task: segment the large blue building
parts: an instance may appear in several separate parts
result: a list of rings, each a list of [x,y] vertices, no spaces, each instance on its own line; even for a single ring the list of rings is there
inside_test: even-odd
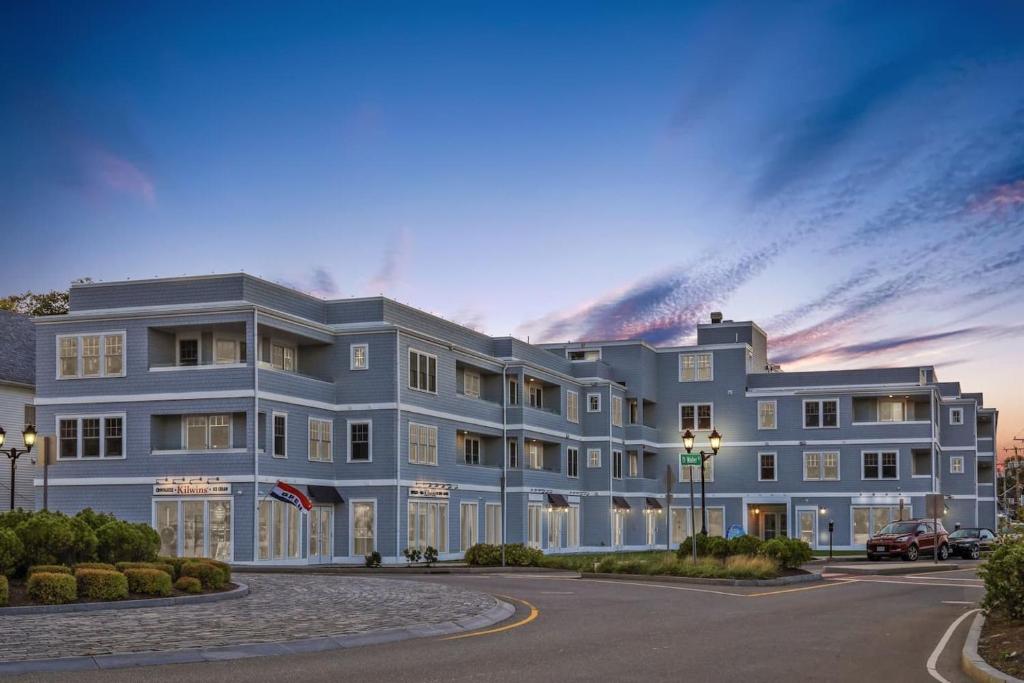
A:
[[[49,470],[49,507],[71,513],[87,506],[155,526],[168,554],[212,556],[237,563],[357,563],[372,549],[397,562],[404,547],[433,545],[444,558],[456,558],[475,542],[522,542],[553,552],[676,545],[691,532],[689,477],[699,481],[699,469],[679,466],[683,430],[691,430],[704,450],[713,427],[724,436],[720,451],[706,464],[708,530],[723,535],[733,524],[761,537],[788,535],[827,547],[827,520],[835,521],[835,547],[862,547],[868,533],[892,519],[923,514],[927,492],[947,495],[946,525],[994,525],[996,410],[983,406],[982,396],[938,380],[931,366],[785,374],[770,364],[767,335],[753,322],[712,321],[699,327],[695,346],[656,348],[639,341],[585,342],[537,346],[509,337],[491,337],[382,297],[324,301],[242,273],[142,281],[73,285],[69,315],[37,319],[36,411],[39,433],[57,436],[58,460]],[[307,491],[315,507],[306,515],[265,495],[278,480]]]

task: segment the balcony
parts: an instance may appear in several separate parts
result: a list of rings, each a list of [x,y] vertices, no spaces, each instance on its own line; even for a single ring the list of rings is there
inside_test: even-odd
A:
[[[151,371],[161,372],[183,370],[221,369],[245,367],[248,360],[245,322],[164,327],[152,327],[148,329],[148,366]]]
[[[150,438],[150,448],[153,455],[231,453],[245,453],[247,449],[247,415],[243,412],[230,412],[226,413],[202,413],[182,415],[151,415]]]
[[[908,395],[853,397],[852,401],[853,409],[852,425],[865,425],[931,424],[931,404],[929,395]]]

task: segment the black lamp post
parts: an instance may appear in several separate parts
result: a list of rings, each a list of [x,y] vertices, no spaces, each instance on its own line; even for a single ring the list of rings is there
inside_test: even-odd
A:
[[[699,453],[701,460],[701,492],[702,514],[702,524],[701,535],[707,536],[707,525],[705,495],[705,484],[704,465],[712,456],[716,455],[720,447],[722,437],[714,428],[709,436],[709,441],[711,448],[710,454],[702,450]],[[683,435],[683,441],[684,447],[687,453],[691,453],[694,442],[694,436],[689,429]]]
[[[0,448],[0,453],[7,456],[10,461],[11,478],[10,485],[10,508],[13,512],[15,501],[15,485],[16,463],[18,458],[22,455],[31,451],[36,439],[36,431],[33,425],[26,425],[22,433],[25,446],[26,447],[20,450],[14,447],[7,449]],[[5,443],[6,431],[0,426],[0,447]]]

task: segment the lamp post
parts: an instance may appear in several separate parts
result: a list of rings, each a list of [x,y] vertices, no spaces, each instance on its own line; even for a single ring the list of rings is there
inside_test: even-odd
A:
[[[702,514],[702,524],[701,535],[707,536],[707,527],[704,466],[707,460],[718,453],[721,443],[722,436],[714,428],[709,436],[709,441],[711,448],[711,452],[707,453],[702,450],[699,453],[701,460],[701,492]],[[694,441],[694,436],[690,430],[686,430],[683,436],[683,442],[685,450],[688,454],[692,452]]]
[[[15,499],[15,485],[16,463],[18,458],[22,455],[31,451],[36,439],[36,431],[34,425],[26,425],[22,433],[25,448],[19,450],[18,448],[12,447],[8,449],[0,449],[0,454],[6,455],[10,461],[11,478],[10,483],[10,510],[14,511]],[[0,426],[0,447],[5,443],[6,431]]]
[[[833,560],[833,542],[834,524],[834,520],[830,519],[828,523],[829,543],[829,561]],[[823,517],[828,513],[827,509],[823,506],[819,506],[819,514]]]

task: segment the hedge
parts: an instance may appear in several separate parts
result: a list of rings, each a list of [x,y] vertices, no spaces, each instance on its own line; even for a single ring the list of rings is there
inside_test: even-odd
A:
[[[206,561],[190,561],[182,564],[181,571],[181,575],[187,577],[191,577],[199,579],[204,589],[220,589],[226,582],[223,570],[219,567]]]
[[[774,560],[783,568],[795,569],[812,559],[812,550],[807,543],[799,539],[777,537],[764,542],[760,548],[759,554]]]
[[[132,561],[147,562],[155,560],[160,546],[160,539],[158,533],[147,524],[135,524],[119,520],[114,520],[105,524],[95,532],[98,540],[97,555],[101,561],[112,563],[120,561]]]
[[[173,579],[175,575],[174,567],[171,564],[159,562],[117,562],[116,569],[123,572],[129,569],[153,569],[158,570],[167,574]]]
[[[28,578],[27,585],[28,597],[35,602],[45,604],[61,604],[73,602],[77,599],[77,584],[74,576],[64,573],[38,572],[33,574]]]
[[[126,568],[124,572],[130,592],[140,594],[164,596],[170,595],[172,587],[171,575],[167,571],[151,568]]]
[[[501,566],[501,550],[502,546],[493,544],[477,544],[466,550],[464,558],[467,563],[473,566]],[[538,549],[526,547],[522,544],[508,544],[504,545],[506,566],[538,566],[544,554]]]
[[[72,571],[70,567],[63,565],[54,565],[34,565],[29,568],[27,574],[29,577],[38,572],[53,573],[59,573],[71,575]]]
[[[175,581],[174,588],[180,591],[188,593],[200,593],[202,590],[202,584],[200,580],[196,578],[188,576],[184,576]]]
[[[7,605],[9,600],[9,586],[7,576],[0,575],[0,607]]]
[[[174,572],[172,576],[177,579],[180,575],[181,567],[186,561],[191,561],[195,558],[188,558],[172,556],[165,556],[161,555],[156,558],[156,562],[172,566]]]
[[[984,581],[986,593],[981,605],[987,610],[1011,620],[1024,621],[1024,541],[1017,540],[999,543],[987,561],[978,570],[979,577]]]
[[[0,576],[8,576],[14,574],[20,565],[24,554],[24,547],[20,539],[14,531],[8,528],[4,528],[0,527]]]
[[[99,562],[81,562],[76,564],[74,568],[77,572],[78,569],[97,569],[109,571],[118,571],[120,569],[111,564]]]
[[[128,581],[126,576],[119,572],[100,569],[77,569],[74,576],[76,581],[79,596],[86,600],[120,600],[128,597]]]

